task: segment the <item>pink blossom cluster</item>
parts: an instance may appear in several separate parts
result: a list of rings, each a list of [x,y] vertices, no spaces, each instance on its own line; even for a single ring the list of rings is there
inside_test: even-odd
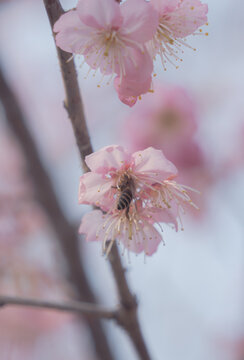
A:
[[[199,27],[206,23],[208,7],[199,0],[127,0],[120,3],[114,0],[79,0],[76,9],[69,11],[60,17],[53,29],[56,34],[56,43],[63,50],[75,54],[80,54],[84,56],[84,60],[95,72],[99,69],[102,74],[111,76],[108,84],[114,77],[114,85],[120,99],[125,104],[132,106],[136,103],[138,97],[150,91],[152,86],[153,61],[158,54],[165,69],[165,62],[181,61],[179,54],[183,52],[181,49],[183,45],[189,46],[184,38],[191,34],[195,34]],[[200,28],[199,33],[203,32]]]
[[[91,171],[81,176],[79,191],[79,203],[94,205],[102,210],[94,210],[83,217],[79,232],[86,234],[87,241],[101,240],[103,244],[103,251],[108,254],[115,239],[124,244],[124,248],[136,253],[140,253],[144,251],[146,255],[151,255],[156,251],[159,244],[162,240],[161,232],[156,229],[155,225],[161,229],[161,223],[171,224],[178,231],[178,221],[181,221],[180,215],[186,204],[194,205],[187,192],[188,187],[177,184],[174,179],[177,174],[177,169],[171,162],[166,159],[162,152],[151,147],[139,152],[130,153],[122,147],[117,145],[111,145],[104,148],[86,157],[86,162]]]

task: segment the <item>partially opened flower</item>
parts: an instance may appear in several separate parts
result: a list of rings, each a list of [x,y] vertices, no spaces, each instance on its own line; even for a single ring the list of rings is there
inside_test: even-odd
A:
[[[164,157],[162,151],[150,148],[131,154],[120,146],[115,145],[104,148],[86,157],[86,163],[92,171],[80,177],[79,202],[85,204],[92,204],[101,208],[106,214],[97,210],[85,216],[81,225],[80,232],[87,234],[87,241],[102,240],[104,250],[107,241],[117,239],[132,251],[139,253],[143,251],[150,255],[155,252],[160,241],[161,236],[153,225],[160,223],[172,224],[177,230],[177,221],[180,217],[180,213],[185,204],[193,205],[185,187],[178,184],[173,180],[178,172],[173,164]]]
[[[182,45],[185,46],[190,47],[184,38],[191,34],[195,34],[196,30],[207,22],[207,17],[208,7],[206,4],[202,4],[200,0],[150,0],[150,2],[158,12],[158,22],[157,31],[153,38],[147,43],[150,54],[154,57],[158,54],[161,58],[164,68],[167,61],[174,64],[174,61],[183,61],[180,57],[179,53],[183,53],[182,49]],[[199,33],[203,32],[200,28]]]
[[[56,42],[59,47],[65,51],[83,55],[86,62],[95,70],[99,69],[103,75],[111,74],[111,79],[115,73],[121,81],[127,76],[135,76],[136,80],[140,76],[144,76],[144,86],[141,93],[145,92],[150,88],[151,80],[148,86],[147,82],[151,76],[152,68],[152,64],[146,67],[143,60],[143,56],[148,56],[147,51],[144,44],[152,38],[156,30],[157,22],[157,13],[149,3],[144,0],[130,0],[120,4],[114,0],[91,0],[87,1],[79,1],[76,10],[72,10],[61,16],[54,26],[54,32],[56,32]],[[134,85],[138,93],[138,87]],[[147,83],[147,89],[144,88]]]

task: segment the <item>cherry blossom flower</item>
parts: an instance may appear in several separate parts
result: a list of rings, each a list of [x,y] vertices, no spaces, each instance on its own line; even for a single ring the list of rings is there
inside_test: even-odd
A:
[[[177,174],[177,170],[173,164],[165,158],[162,152],[151,147],[144,150],[131,154],[121,146],[113,145],[104,148],[86,157],[86,162],[91,171],[81,176],[79,192],[79,203],[99,206],[106,214],[104,215],[99,209],[84,217],[79,231],[86,234],[88,241],[103,240],[103,250],[105,250],[107,241],[112,240],[111,245],[116,237],[126,248],[137,253],[144,252],[149,255],[156,251],[161,236],[154,227],[155,224],[163,223],[172,224],[177,231],[177,220],[181,221],[180,214],[186,203],[194,206],[187,192],[187,187],[177,184],[174,179]]]
[[[177,170],[173,164],[165,158],[161,151],[151,148],[131,154],[121,146],[117,145],[112,145],[103,148],[96,152],[86,156],[86,162],[91,171],[81,176],[79,192],[79,204],[92,204],[100,207],[105,211],[109,211],[114,205],[114,199],[117,193],[117,187],[124,175],[127,174],[136,184],[138,188],[144,187],[145,181],[149,185],[153,184],[159,180],[164,180],[175,177],[177,173]]]
[[[133,106],[141,95],[151,91],[153,66],[153,60],[158,53],[161,57],[163,65],[166,61],[181,60],[178,54],[182,45],[188,46],[184,38],[190,34],[194,34],[197,29],[207,21],[207,5],[202,4],[199,0],[153,0],[149,1],[141,0],[127,0],[120,4],[113,0],[97,0],[83,1],[79,0],[77,8],[62,15],[55,24],[53,29],[56,34],[56,44],[65,51],[84,56],[84,60],[91,68],[96,72],[99,68],[103,75],[102,80],[105,75],[110,75],[108,82],[109,85],[115,74],[114,85],[120,100],[129,106]]]
[[[158,54],[161,58],[164,69],[167,61],[174,64],[174,61],[182,61],[179,55],[179,52],[183,53],[182,46],[190,47],[184,38],[191,34],[196,34],[196,30],[207,22],[207,17],[208,7],[206,4],[202,4],[200,0],[150,0],[150,2],[154,8],[158,11],[158,22],[157,31],[153,38],[149,41],[147,45],[150,53],[153,58]],[[198,33],[202,33],[202,29],[200,29]],[[204,34],[208,36],[208,33]]]
[[[152,38],[156,32],[157,20],[157,13],[149,3],[144,0],[134,0],[126,1],[120,4],[113,0],[91,0],[87,1],[79,1],[76,10],[72,10],[61,16],[54,26],[54,32],[56,32],[56,42],[59,47],[65,51],[83,55],[85,60],[90,66],[90,68],[95,70],[99,69],[103,75],[111,74],[111,79],[115,73],[119,79],[119,84],[127,78],[134,78],[133,87],[134,91],[133,96],[144,93],[150,88],[151,82],[152,62],[148,54],[144,44]],[[138,87],[136,81],[144,76]],[[149,64],[146,67],[144,57]],[[123,94],[123,96],[128,96],[128,94]],[[132,91],[131,83],[129,86]]]

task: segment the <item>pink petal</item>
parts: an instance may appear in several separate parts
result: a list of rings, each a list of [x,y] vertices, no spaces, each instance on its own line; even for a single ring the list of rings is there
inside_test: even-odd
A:
[[[65,30],[63,29],[71,28],[75,28],[80,26],[81,24],[78,14],[76,10],[71,10],[61,16],[55,23],[53,27],[53,31],[57,33],[58,32]]]
[[[130,104],[134,105],[136,103],[137,97],[148,92],[149,91],[151,86],[152,80],[151,76],[141,82],[135,77],[126,76],[121,79],[117,76],[114,80],[114,84],[115,90],[116,90],[121,101],[125,103],[128,101],[129,102],[128,106]]]
[[[132,239],[128,239],[127,237],[123,236],[119,237],[119,239],[124,245],[128,250],[138,254],[144,251],[146,255],[151,256],[157,249],[160,242],[162,242],[162,237],[160,233],[155,229],[153,225],[148,224],[144,224],[143,229],[143,233],[142,231],[138,231],[136,236],[135,237],[134,235]]]
[[[80,234],[85,234],[86,236],[86,241],[96,241],[103,240],[103,233],[102,233],[98,231],[100,226],[104,223],[104,217],[103,213],[99,210],[95,210],[93,211],[88,213],[83,216],[79,231]]]
[[[122,22],[122,18],[119,4],[114,0],[80,0],[77,6],[77,10],[80,18],[83,22],[85,24],[89,26],[97,29],[106,28],[113,28],[117,29],[121,26]]]
[[[134,106],[137,101],[137,97],[133,96],[125,96],[118,91],[119,90],[115,81],[114,85],[116,90],[118,94],[118,96],[121,102],[131,107]],[[119,79],[118,80],[119,82]]]
[[[153,62],[151,57],[145,47],[139,50],[131,47],[127,47],[121,50],[123,57],[123,66],[122,70],[119,63],[115,67],[115,71],[119,78],[120,78],[120,82],[134,81],[134,82],[143,83],[149,79],[151,82],[151,74],[153,70]],[[147,89],[143,89],[144,93],[148,91],[148,86]],[[119,82],[119,86],[125,86],[120,84]],[[135,88],[136,90],[136,85]]]
[[[124,18],[123,27],[122,25],[121,34],[129,37],[131,40],[143,43],[152,39],[156,31],[158,23],[158,14],[150,4],[144,0],[131,0],[124,2],[121,6],[121,12]]]
[[[178,214],[178,207],[174,204],[172,205],[171,203],[171,208],[164,208],[160,209],[158,208],[154,208],[150,209],[150,213],[151,217],[148,221],[152,224],[157,222],[158,223],[172,224],[177,232],[178,230],[178,220],[177,222]]]
[[[166,159],[161,150],[157,150],[151,147],[144,150],[136,152],[132,156],[134,160],[134,171],[139,177],[141,173],[143,175],[153,176],[152,177],[161,181],[173,177],[177,174],[177,170],[175,166],[170,161]]]
[[[153,69],[153,62],[150,55],[149,54],[146,49],[145,47],[142,52],[134,49],[130,49],[131,55],[126,57],[125,66],[125,76],[122,76],[128,79],[127,80],[131,79],[131,81],[138,81],[139,83],[143,83],[147,81],[151,76]]]
[[[126,152],[122,146],[116,145],[112,145],[103,148],[98,151],[86,156],[85,160],[89,168],[93,171],[99,174],[106,175],[110,171],[115,171],[120,169],[130,163],[132,157]]]
[[[143,229],[145,236],[147,240],[145,241],[144,239],[144,250],[145,254],[150,256],[157,251],[158,246],[162,241],[162,237],[160,233],[152,226],[148,225],[145,225]]]
[[[108,210],[111,206],[114,201],[113,195],[115,191],[112,187],[114,185],[111,179],[105,178],[95,173],[89,172],[80,177],[79,194],[79,204],[93,204],[100,207],[104,210]]]
[[[172,23],[172,29],[175,37],[183,38],[195,32],[200,26],[204,25],[207,21],[207,17],[208,7],[206,4],[202,4],[199,0],[182,0],[177,8],[172,15],[172,19],[168,20]]]
[[[180,0],[163,0],[165,1],[159,0],[150,0],[151,5],[157,10],[160,15],[161,16],[168,13],[173,11],[177,6]]]
[[[58,21],[54,25],[53,31],[58,33],[56,36],[56,43],[62,50],[73,53],[79,53],[81,48],[87,40],[91,31],[91,29],[84,25],[83,25],[78,16],[77,11],[69,11],[60,17]]]
[[[146,50],[142,53],[141,51],[137,51],[134,49],[129,50],[134,53],[133,57],[127,57],[125,64],[125,75],[116,77],[114,81],[114,85],[119,97],[122,102],[126,103],[131,106],[135,104],[137,96],[147,93],[151,86],[152,80],[151,74],[153,70],[153,63],[151,58]]]

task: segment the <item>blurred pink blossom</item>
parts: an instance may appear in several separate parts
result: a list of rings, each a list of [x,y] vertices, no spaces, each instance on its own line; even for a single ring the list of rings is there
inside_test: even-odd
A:
[[[29,180],[26,173],[25,162],[22,152],[10,133],[6,130],[4,126],[1,126],[0,138],[1,143],[0,166],[2,170],[0,176],[0,241],[11,246],[18,241],[39,228],[45,223],[45,215],[34,199],[34,195],[32,185]]]
[[[5,126],[1,123],[0,140],[1,144],[0,163],[1,172],[0,179],[0,294],[5,295],[34,297],[36,298],[65,297],[69,290],[65,283],[56,275],[51,272],[46,263],[38,262],[33,258],[31,248],[34,244],[38,245],[38,234],[48,230],[48,221],[44,212],[36,201],[31,183],[28,176],[24,157],[20,147]],[[36,339],[49,331],[55,331],[62,325],[66,324],[72,317],[52,312],[13,307],[1,309],[0,314],[0,346],[4,347],[7,343],[14,344],[15,348],[22,349],[28,353]],[[55,261],[53,261],[52,270],[56,267]]]
[[[130,112],[124,123],[123,130],[123,138],[131,151],[141,150],[150,146],[163,150],[164,154],[168,158],[178,166],[180,162],[179,159],[182,155],[179,151],[179,147],[182,147],[187,142],[191,140],[197,129],[196,106],[193,100],[186,90],[180,86],[168,85],[163,86],[156,84],[154,93],[147,96],[136,106],[134,111]]]
[[[0,295],[18,296],[39,299],[67,299],[69,287],[60,279],[58,275],[46,268],[44,264],[39,263],[30,257],[28,246],[30,242],[21,240],[23,242],[9,244],[0,242]],[[8,342],[20,351],[30,351],[38,339],[49,332],[53,332],[70,322],[74,318],[69,314],[64,314],[53,311],[10,306],[2,308],[0,312],[0,346],[4,346]]]
[[[198,128],[197,115],[197,107],[190,95],[183,87],[171,85],[165,86],[156,84],[155,93],[149,95],[140,102],[138,104],[125,120],[123,127],[122,134],[125,143],[131,151],[138,151],[148,147],[152,146],[163,151],[166,157],[175,164],[179,171],[178,180],[183,184],[190,184],[191,187],[195,188],[204,193],[206,189],[214,180],[210,162],[208,163],[201,145],[196,142],[195,136]],[[193,201],[199,204],[202,214],[204,209],[205,196],[196,196],[193,192],[192,197]],[[195,216],[201,212],[190,211]]]
[[[227,176],[237,170],[242,169],[243,169],[244,165],[244,122],[242,122],[237,128],[234,133],[235,139],[234,143],[231,148],[224,160],[222,165],[218,170],[217,176],[221,179],[222,178]]]

